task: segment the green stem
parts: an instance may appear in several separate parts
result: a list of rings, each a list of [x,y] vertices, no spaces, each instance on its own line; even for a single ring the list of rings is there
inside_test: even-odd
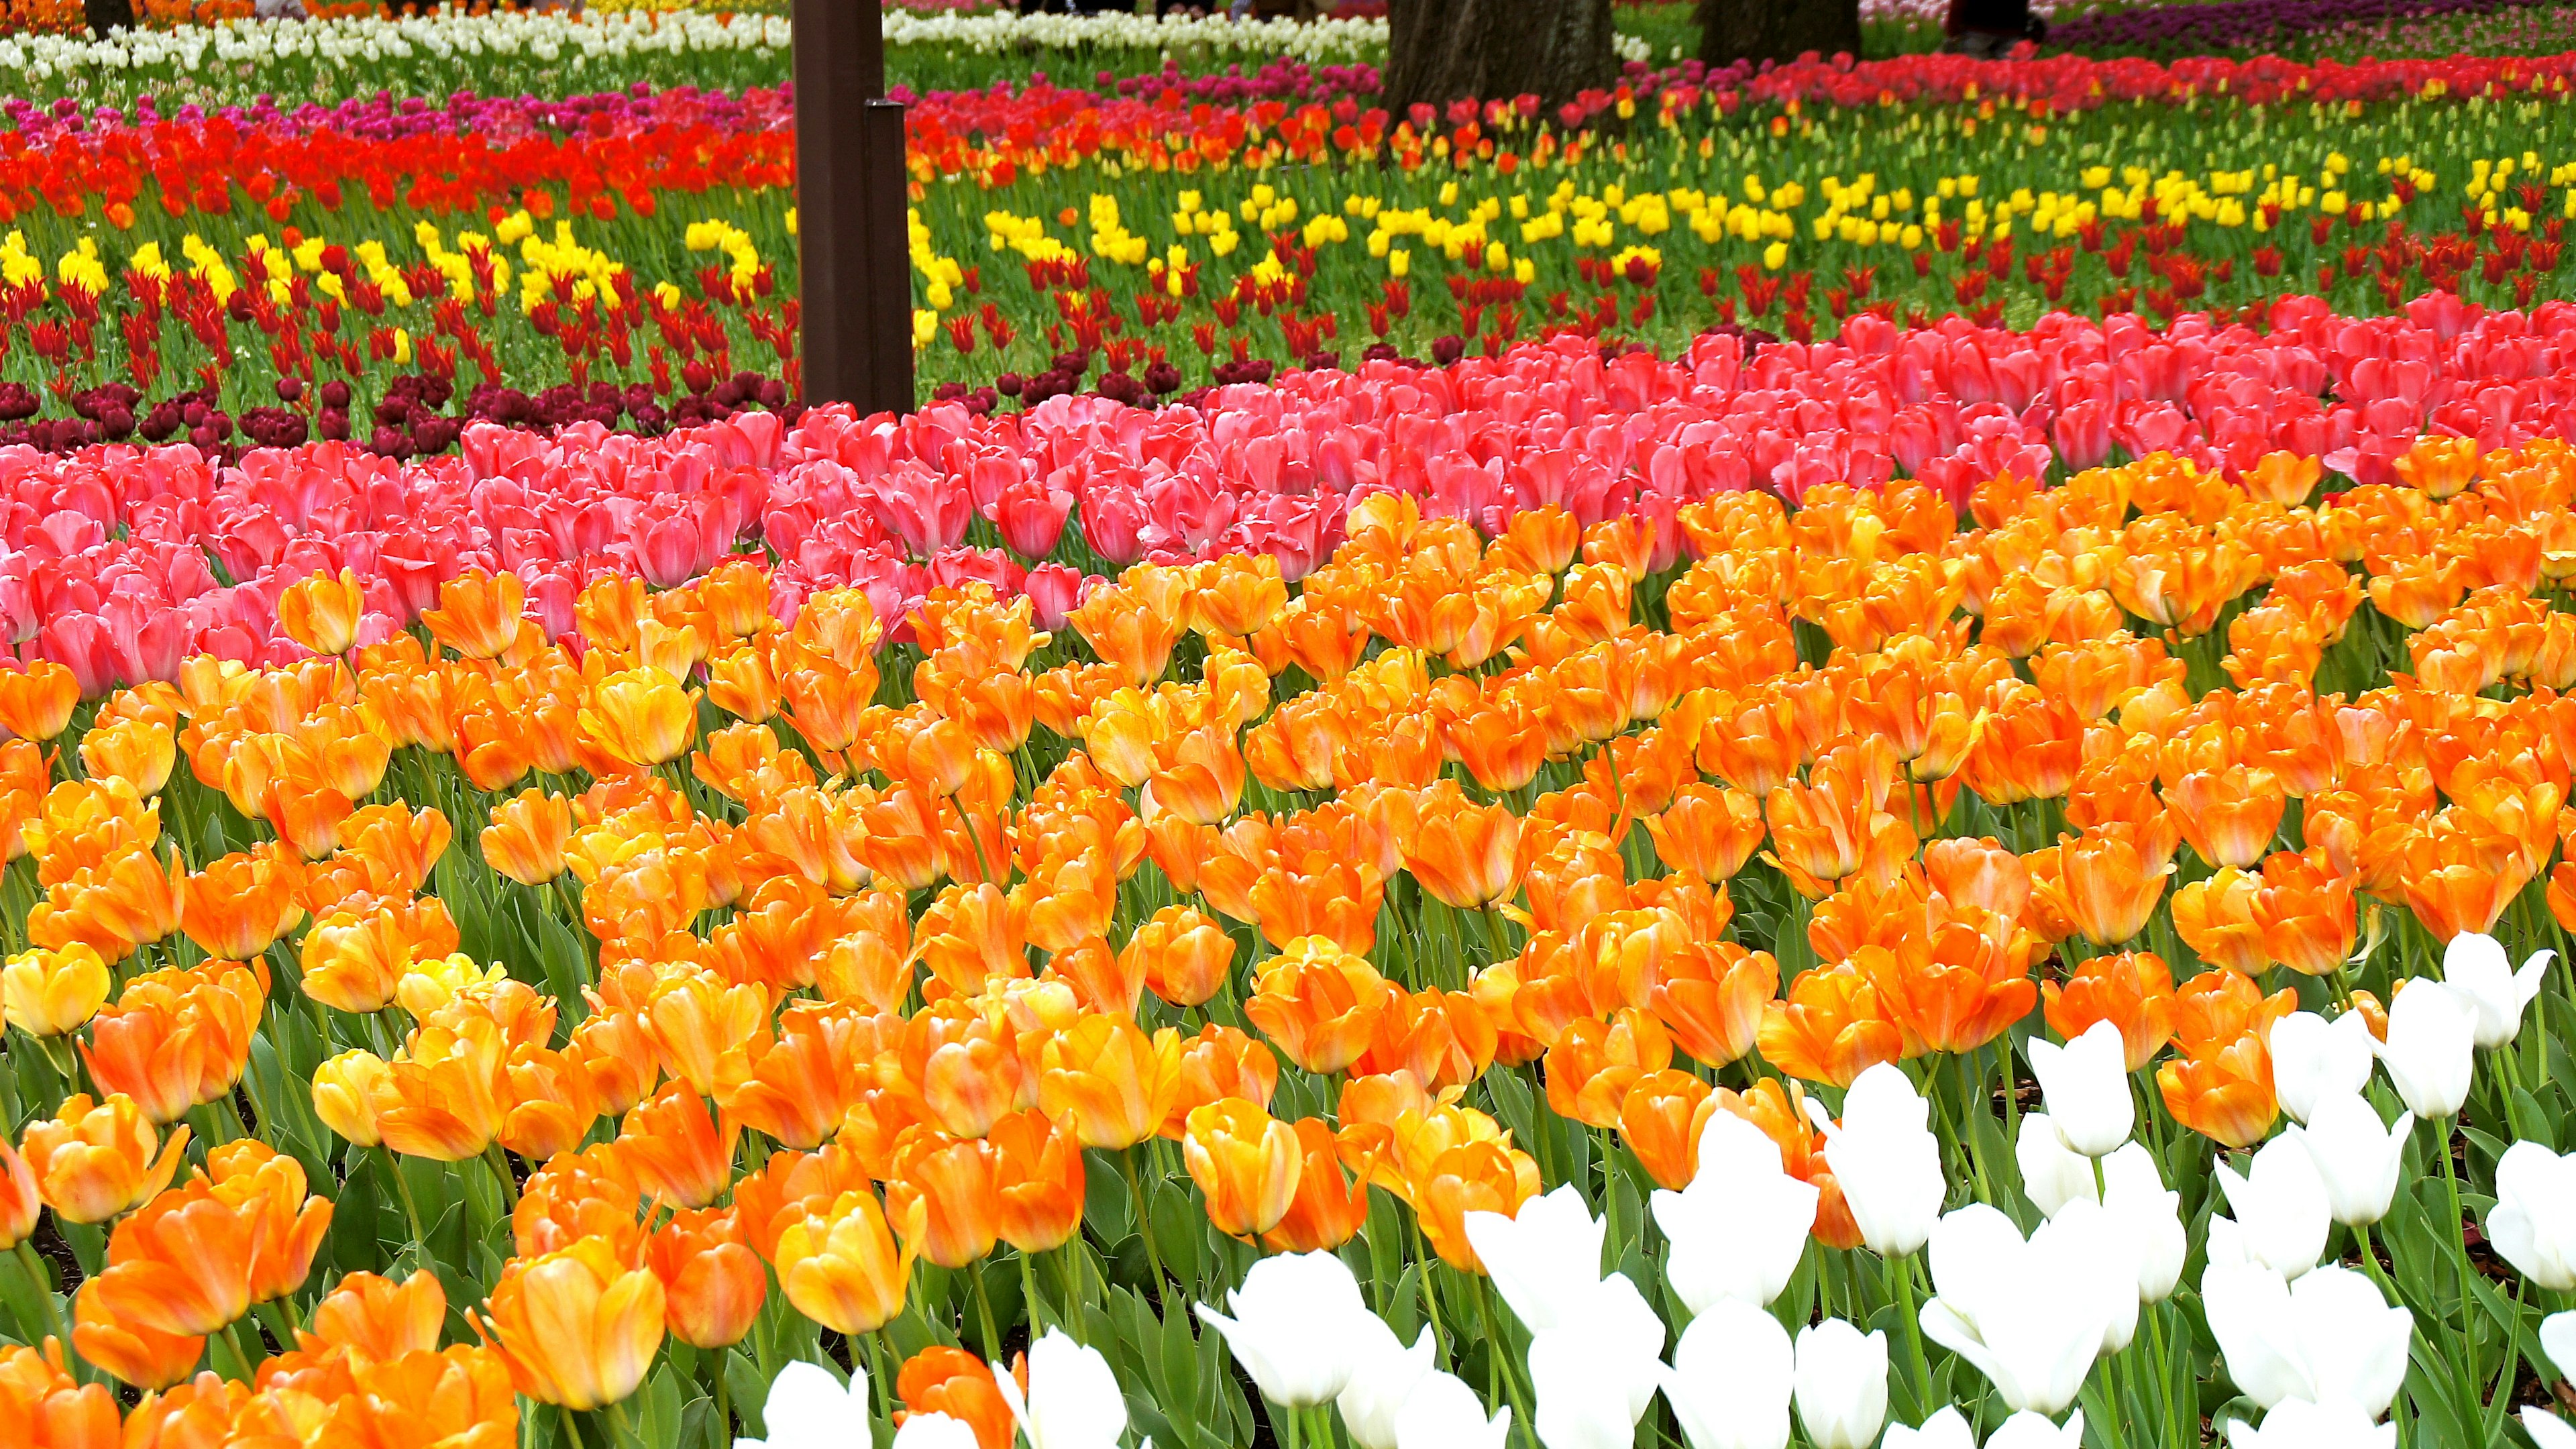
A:
[[[411,1243],[415,1267],[422,1265],[426,1259],[426,1234],[416,1198],[404,1172],[399,1157],[391,1149],[378,1146],[384,1165],[394,1181],[411,1229]]]
[[[487,1145],[485,1157],[495,1175],[502,1190],[507,1208],[514,1213],[519,1201],[519,1188],[504,1149],[495,1141]]]
[[[1899,1306],[1915,1377],[1917,1396],[1916,1412],[1918,1420],[1931,1411],[1934,1403],[1929,1373],[1928,1358],[1923,1342],[1910,1259],[1884,1259],[1883,1265]]]
[[[1505,1392],[1512,1406],[1515,1422],[1535,1425],[1520,1382],[1504,1347],[1506,1340],[1497,1330],[1491,1303],[1493,1291],[1490,1279],[1478,1282],[1478,1308],[1488,1349],[1499,1369]]]
[[[2441,1161],[2452,1225],[2462,1324],[2462,1372],[2467,1399],[2466,1408],[2473,1432],[2483,1407],[2477,1354],[2473,1281],[2474,1271],[2468,1253],[2465,1234],[2466,1223],[2450,1141],[2456,1119],[2445,1118],[2434,1145]]]
[[[970,1284],[978,1313],[985,1358],[989,1361],[998,1360],[1000,1344],[984,1278],[985,1260],[969,1265]]]
[[[1142,1147],[1129,1147],[1122,1155],[1122,1161],[1134,1201],[1137,1229],[1144,1242],[1152,1276],[1153,1296],[1158,1310],[1163,1306],[1165,1294],[1164,1270],[1152,1230],[1147,1198],[1137,1169],[1136,1158]]]
[[[1019,1271],[1025,1303],[1033,1325],[1033,1337],[1042,1335],[1050,1325],[1052,1316],[1039,1291],[1030,1254],[1022,1250],[1017,1254]]]
[[[2164,1442],[2168,1445],[2197,1449],[2199,1438],[2197,1424],[2192,1425],[2187,1439],[2174,1393],[2174,1373],[2167,1346],[2163,1320],[2168,1305],[2159,1302],[2145,1307],[2152,1347],[2158,1391],[2167,1427]],[[2366,1239],[2363,1252],[2368,1256]]]
[[[14,1249],[18,1263],[27,1277],[39,1303],[48,1331],[59,1340],[67,1353],[73,1350],[71,1329],[64,1323],[50,1286],[50,1276],[30,1243],[22,1241]]]

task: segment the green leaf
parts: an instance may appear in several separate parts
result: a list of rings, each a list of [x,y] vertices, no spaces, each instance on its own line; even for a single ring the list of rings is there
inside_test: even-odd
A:
[[[679,1443],[683,1398],[678,1377],[671,1364],[665,1362],[649,1379],[637,1405],[646,1446],[675,1445]]]
[[[768,1382],[755,1362],[738,1348],[725,1351],[723,1370],[732,1402],[732,1412],[740,1422],[744,1437],[763,1437],[766,1432],[762,1411],[766,1403]]]

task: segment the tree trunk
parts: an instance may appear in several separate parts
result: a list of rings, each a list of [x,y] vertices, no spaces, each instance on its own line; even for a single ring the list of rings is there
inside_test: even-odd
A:
[[[102,39],[113,30],[134,27],[135,16],[131,0],[84,0],[84,15],[89,29]]]
[[[1701,59],[1713,66],[1740,60],[1791,60],[1810,50],[1826,58],[1843,51],[1858,56],[1862,44],[1857,0],[1698,0],[1698,18],[1702,28]]]
[[[1570,100],[1581,90],[1611,86],[1618,75],[1610,0],[1389,0],[1390,52],[1381,99],[1387,110],[1398,117],[1413,103],[1442,104],[1456,99],[1507,100],[1533,93],[1550,106]]]

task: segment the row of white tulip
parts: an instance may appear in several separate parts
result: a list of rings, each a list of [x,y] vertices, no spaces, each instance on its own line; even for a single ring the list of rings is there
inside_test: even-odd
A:
[[[308,21],[241,19],[203,25],[119,30],[107,37],[24,34],[0,38],[0,76],[16,72],[34,83],[95,72],[195,74],[210,61],[254,66],[530,59],[602,67],[635,57],[748,52],[785,56],[790,44],[790,23],[781,15],[743,14],[529,11],[503,9],[478,15],[449,11],[399,18],[377,15]]]
[[[1207,57],[1289,57],[1313,64],[1384,58],[1388,41],[1388,23],[1382,16],[1313,21],[1232,19],[1222,14],[1149,16],[1132,13],[1081,14],[1056,12],[921,15],[897,10],[884,13],[884,36],[888,47],[938,47],[984,55],[1030,50],[1121,50]],[[1643,38],[1623,34],[1613,42],[1622,60],[1649,60],[1652,49]]]

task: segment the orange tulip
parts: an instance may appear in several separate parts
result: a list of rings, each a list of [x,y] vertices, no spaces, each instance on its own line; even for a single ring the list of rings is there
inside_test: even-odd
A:
[[[487,1316],[471,1316],[478,1333],[505,1360],[518,1393],[572,1410],[592,1410],[627,1399],[640,1386],[664,1338],[667,1302],[661,1281],[649,1271],[620,1264],[604,1240],[589,1238],[540,1257],[514,1259],[506,1265],[487,1305]]]
[[[1286,1252],[1330,1251],[1349,1241],[1365,1223],[1369,1212],[1369,1164],[1363,1162],[1357,1171],[1346,1176],[1332,1128],[1320,1118],[1307,1117],[1293,1126],[1302,1156],[1295,1195],[1287,1212],[1261,1241],[1274,1250]]]
[[[2253,866],[2268,855],[2288,798],[2274,772],[2258,767],[2236,766],[2220,770],[2192,772],[2175,781],[2165,792],[2165,800],[2196,852],[2213,865],[2241,868]]]
[[[2266,998],[2251,978],[2221,969],[2211,969],[2182,984],[2173,997],[2174,1040],[2187,1057],[2212,1056],[2248,1034],[2267,1040],[2270,1025],[2297,1008],[2297,993],[2286,988]]]
[[[1367,1047],[1386,1004],[1388,989],[1384,979],[1364,960],[1321,936],[1292,939],[1260,969],[1255,992],[1244,1012],[1280,1052],[1307,1071],[1326,1075],[1347,1068]]]
[[[455,1025],[431,1024],[415,1032],[407,1049],[385,1065],[381,1074],[366,1073],[375,1127],[387,1148],[403,1155],[453,1162],[481,1155],[495,1139],[506,1117],[508,1044],[492,1022],[467,1019]]]
[[[780,1013],[778,1041],[754,1064],[751,1075],[722,1104],[733,1119],[795,1149],[813,1149],[838,1131],[844,1116],[874,1082],[868,1055],[877,1036],[877,1025],[842,1008],[802,1001]]]
[[[703,1208],[730,1186],[732,1161],[740,1127],[728,1117],[720,1128],[708,1110],[706,1102],[683,1082],[670,1082],[654,1097],[628,1112],[615,1144],[616,1157],[644,1192],[683,1209]]]
[[[965,1267],[990,1254],[998,1237],[1000,1210],[993,1149],[984,1139],[951,1137],[931,1127],[912,1127],[898,1139],[886,1172],[887,1211],[894,1222],[902,1225],[907,1244],[927,1261],[949,1270]]]
[[[1876,989],[1858,968],[1847,964],[1803,972],[1791,982],[1786,999],[1766,1004],[1756,1039],[1761,1058],[1787,1075],[1800,1080],[1846,1087],[1871,1065],[1900,1059],[1906,1046],[1899,1026],[1883,1012]]]
[[[1236,1097],[1199,1107],[1189,1114],[1182,1141],[1185,1164],[1205,1201],[1211,1222],[1223,1233],[1246,1239],[1274,1230],[1286,1216],[1296,1200],[1303,1162],[1303,1148],[1297,1130],[1272,1118],[1259,1105]]]
[[[2221,867],[2212,877],[2176,889],[2171,909],[2176,933],[2205,961],[2241,974],[2255,975],[2272,964],[2264,946],[2264,933],[2255,916],[2261,878],[2233,867]]]
[[[94,1279],[82,1286],[73,1303],[73,1345],[82,1360],[149,1394],[185,1381],[195,1370],[204,1350],[205,1336],[164,1333],[126,1316],[103,1300],[99,1286],[103,1279]],[[134,1416],[149,1421],[140,1407]]]
[[[252,1139],[242,1139],[209,1151],[206,1170],[216,1197],[249,1219],[256,1235],[249,1284],[252,1302],[268,1302],[298,1290],[309,1275],[312,1260],[333,1215],[333,1202],[308,1194],[306,1173],[300,1162]]]
[[[305,913],[298,896],[302,885],[301,865],[293,853],[279,845],[226,855],[188,878],[180,921],[188,937],[210,956],[243,961],[256,956],[302,921]]]
[[[0,1253],[15,1248],[33,1232],[44,1202],[36,1172],[28,1160],[4,1140],[0,1138]]]
[[[520,636],[524,605],[524,587],[516,574],[505,571],[496,575],[472,568],[439,586],[440,607],[421,611],[420,620],[435,640],[469,659],[497,659],[509,652]]]
[[[44,1201],[64,1220],[79,1223],[99,1223],[142,1206],[166,1188],[182,1163],[192,1129],[181,1125],[165,1143],[131,1098],[118,1095],[96,1103],[86,1094],[75,1093],[57,1107],[55,1116],[29,1122],[24,1139],[25,1158]]]
[[[1599,1128],[1616,1127],[1630,1087],[1641,1077],[1668,1069],[1672,1058],[1672,1041],[1655,1017],[1633,1008],[1620,1008],[1606,1021],[1588,1016],[1571,1022],[1546,1055],[1545,1089],[1549,1108],[1560,1116]]]
[[[768,1273],[746,1242],[736,1208],[681,1211],[654,1233],[647,1248],[645,1263],[664,1286],[666,1320],[673,1339],[701,1349],[724,1348],[746,1336],[765,1301]]]
[[[1662,1070],[1636,1077],[1622,1102],[1617,1125],[1622,1138],[1659,1187],[1676,1190],[1688,1186],[1697,1173],[1699,1128],[1704,1124],[1703,1107],[1710,1097],[1711,1087],[1686,1071]]]
[[[124,959],[136,946],[159,942],[180,924],[188,874],[184,862],[165,862],[149,848],[133,846],[114,851],[96,865],[79,869],[72,876],[49,887],[45,898],[28,909],[27,938],[35,945],[59,948],[77,941],[90,944],[111,961]]]
[[[1171,1112],[1160,1129],[1161,1136],[1177,1141],[1183,1136],[1188,1113],[1203,1105],[1232,1097],[1242,1097],[1266,1108],[1276,1091],[1278,1076],[1277,1057],[1266,1044],[1234,1028],[1211,1022],[1182,1043],[1179,1072],[1180,1085]]]
[[[2089,942],[2098,946],[2116,946],[2137,937],[2152,917],[2172,868],[2168,862],[2153,860],[2127,831],[2102,827],[2031,859],[2033,891]]]
[[[827,1203],[808,1199],[800,1216],[778,1233],[773,1258],[783,1292],[798,1311],[822,1326],[847,1335],[873,1332],[901,1312],[919,1234],[908,1234],[900,1249],[875,1194],[863,1186],[843,1192]]]
[[[156,1126],[176,1121],[194,1106],[226,1097],[238,1082],[247,1062],[264,995],[249,971],[231,963],[211,963],[194,973],[159,973],[135,981],[120,1000],[94,1017],[81,1052],[94,1084],[104,1093],[129,1095]],[[155,977],[185,978],[183,990],[143,989]]]
[[[2137,1072],[2154,1060],[2174,1034],[2174,990],[2169,967],[2154,953],[2134,952],[2095,957],[2083,962],[2063,983],[2043,982],[2045,1020],[2062,1040],[2072,1041],[2098,1022],[2110,1020],[2123,1036],[2127,1070]]]
[[[110,968],[93,947],[77,941],[58,950],[38,949],[10,957],[0,969],[0,1020],[40,1039],[68,1035],[89,1022],[104,1004],[111,984]]]
[[[281,632],[314,654],[328,656],[345,654],[355,645],[359,624],[366,608],[364,593],[353,570],[343,568],[337,577],[318,573],[287,587],[280,596],[277,607]]]
[[[1759,848],[1767,832],[1760,802],[1746,791],[1694,782],[1683,787],[1660,813],[1646,817],[1644,822],[1661,861],[1716,886],[1733,877]]]
[[[558,878],[565,866],[564,850],[574,825],[568,801],[533,788],[495,806],[479,840],[486,861],[496,870],[526,885],[541,886]]]
[[[1536,1163],[1524,1153],[1496,1141],[1476,1140],[1447,1147],[1429,1162],[1410,1186],[1423,1233],[1443,1260],[1458,1270],[1482,1274],[1485,1269],[1464,1232],[1463,1217],[1469,1211],[1489,1211],[1515,1217],[1520,1206],[1540,1191],[1541,1181]]]
[[[967,1425],[973,1431],[978,1449],[1010,1449],[1017,1435],[1017,1422],[998,1385],[993,1367],[962,1349],[934,1344],[905,1361],[897,1375],[896,1391],[908,1414],[943,1414]]]
[[[1766,1006],[1779,996],[1779,966],[1769,952],[1750,951],[1729,941],[1714,941],[1700,948],[1677,952],[1663,962],[1658,981],[1648,988],[1648,1008],[1671,1034],[1677,1048],[1712,1069],[1732,1063],[1754,1047]]]
[[[68,666],[49,660],[41,660],[0,671],[0,726],[18,738],[41,742],[53,740],[67,728],[79,698],[77,678]]]
[[[1120,1151],[1154,1135],[1168,1116],[1181,1087],[1181,1041],[1178,1032],[1168,1027],[1150,1036],[1123,1016],[1094,1014],[1046,1041],[1039,1054],[1038,1107],[1051,1118],[1069,1118],[1085,1147]]]
[[[83,1297],[97,1295],[104,1318],[174,1336],[204,1335],[219,1331],[245,1313],[253,1302],[252,1283],[266,1239],[260,1216],[218,1196],[212,1183],[203,1177],[163,1193],[118,1223],[110,1240],[108,1265],[84,1290]]]
[[[1426,792],[1416,832],[1404,849],[1404,862],[1426,893],[1457,910],[1480,910],[1517,894],[1520,872],[1518,855],[1522,831],[1522,820],[1503,804],[1480,807],[1467,804],[1452,785],[1445,791]]]
[[[81,739],[80,753],[84,768],[94,780],[117,779],[131,786],[140,795],[149,796],[157,793],[166,785],[176,761],[175,738],[171,725],[156,719],[132,719],[94,725]]]
[[[2158,1070],[2158,1085],[2167,1110],[2177,1122],[2230,1148],[2248,1148],[2268,1136],[2278,1114],[2270,1060],[2263,1035],[2251,1030],[2204,1055],[2164,1063]]]
[[[300,945],[303,993],[324,1005],[355,1014],[372,1013],[392,1003],[404,976],[420,964],[447,958],[459,950],[461,936],[443,904],[433,898],[389,901],[371,898],[344,902],[327,917],[317,918]]]
[[[1199,1006],[1216,996],[1226,983],[1235,948],[1233,940],[1216,920],[1188,906],[1165,907],[1133,931],[1119,959],[1130,978],[1140,974],[1147,988],[1168,1005],[1182,1008]]]
[[[696,732],[695,693],[684,691],[659,669],[643,668],[610,675],[595,686],[579,715],[582,730],[599,748],[628,765],[650,769],[688,752]]]
[[[1085,1199],[1085,1167],[1081,1141],[1064,1122],[1050,1122],[1043,1114],[1033,1110],[1006,1115],[993,1123],[985,1139],[993,1148],[993,1172],[998,1204],[995,1227],[1000,1238],[1024,1254],[1046,1252],[1063,1245],[1079,1231]]]
[[[348,1273],[312,1310],[312,1337],[365,1362],[389,1363],[415,1353],[436,1351],[443,1332],[448,1299],[434,1270],[419,1269],[401,1283],[367,1272]]]

